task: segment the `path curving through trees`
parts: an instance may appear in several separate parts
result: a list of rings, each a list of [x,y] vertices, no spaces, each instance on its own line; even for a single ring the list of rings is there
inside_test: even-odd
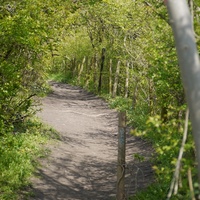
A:
[[[117,158],[117,133],[118,125],[117,112],[108,108],[107,103],[103,100],[92,94],[87,92],[81,88],[61,83],[51,82],[52,92],[43,101],[42,111],[39,114],[43,121],[51,126],[59,132],[61,136],[61,140],[49,146],[51,152],[49,158],[41,160],[41,167],[38,168],[37,177],[32,178],[33,186],[33,191],[34,195],[30,200],[105,200],[114,199],[116,192],[116,180]],[[149,160],[152,150],[149,144],[142,140],[129,135],[127,138],[127,153],[126,157],[127,161],[126,186],[127,195],[132,194],[150,184],[154,178]],[[134,155],[136,153],[145,156],[145,161],[142,162],[134,161]]]

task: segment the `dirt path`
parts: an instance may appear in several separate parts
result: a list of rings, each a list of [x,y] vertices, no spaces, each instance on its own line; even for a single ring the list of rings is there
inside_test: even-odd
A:
[[[61,133],[62,140],[50,147],[51,153],[48,159],[42,160],[42,167],[38,169],[38,174],[41,178],[33,178],[33,188],[34,196],[30,200],[105,200],[114,199],[116,192],[117,144],[117,114],[114,110],[110,110],[105,102],[101,99],[77,87],[59,83],[51,82],[53,92],[43,100],[43,111],[39,114],[42,119]],[[150,146],[140,139],[128,136],[127,143],[127,191],[128,195],[148,185],[152,180],[152,173],[150,164],[148,160],[152,152]],[[146,158],[144,162],[136,162],[133,158],[133,153],[138,153]]]

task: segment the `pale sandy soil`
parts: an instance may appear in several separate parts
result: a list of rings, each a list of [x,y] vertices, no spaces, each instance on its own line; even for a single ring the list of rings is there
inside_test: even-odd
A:
[[[51,126],[59,132],[61,136],[61,140],[49,146],[51,152],[49,157],[41,160],[41,167],[38,168],[37,174],[39,177],[32,177],[32,189],[34,196],[29,200],[106,200],[115,199],[116,189],[117,150],[118,115],[116,111],[109,109],[107,103],[103,100],[90,93],[89,93],[78,87],[71,86],[66,84],[51,82],[53,92],[43,100],[42,110],[39,114],[43,121]],[[126,191],[128,196],[152,183],[153,175],[149,160],[153,151],[148,143],[140,139],[127,134],[127,153],[126,158],[127,162],[126,177]],[[136,152],[145,157],[145,161],[141,162],[135,161],[133,156]]]

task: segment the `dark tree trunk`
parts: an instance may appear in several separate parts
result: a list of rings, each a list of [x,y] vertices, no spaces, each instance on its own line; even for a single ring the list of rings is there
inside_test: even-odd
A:
[[[106,49],[104,48],[102,48],[101,64],[100,69],[99,83],[98,88],[98,92],[102,91],[101,90],[102,82],[102,75],[104,64],[105,59],[105,55]]]

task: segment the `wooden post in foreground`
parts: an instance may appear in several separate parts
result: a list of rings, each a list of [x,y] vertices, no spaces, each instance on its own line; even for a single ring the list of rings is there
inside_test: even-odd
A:
[[[118,136],[118,155],[117,172],[117,194],[116,199],[119,200],[125,200],[126,197],[125,192],[125,160],[126,142],[126,112],[120,112],[119,115],[119,119]]]

